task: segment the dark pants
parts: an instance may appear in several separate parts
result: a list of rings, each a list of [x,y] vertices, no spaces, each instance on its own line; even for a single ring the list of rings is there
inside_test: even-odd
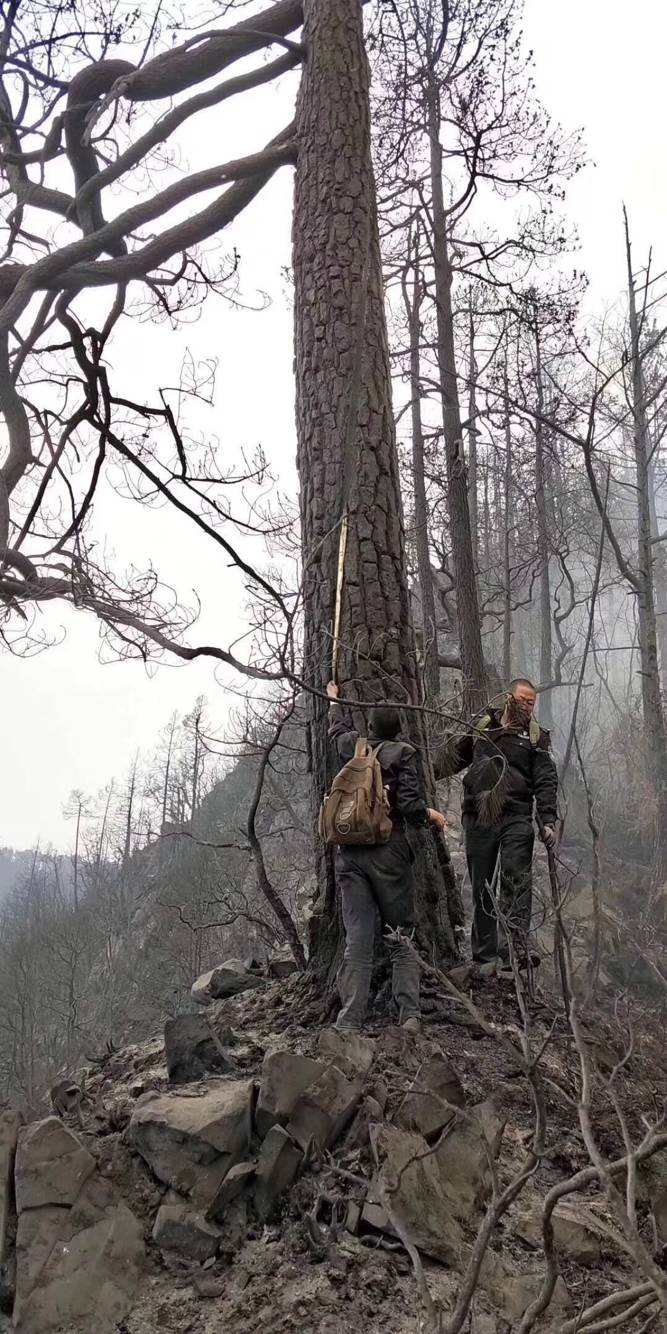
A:
[[[384,926],[411,929],[414,923],[414,895],[412,857],[407,839],[402,834],[377,847],[344,847],[339,849],[336,860],[337,881],[340,890],[346,938],[344,958],[338,979],[342,1007],[336,1024],[340,1027],[358,1027],[363,1023],[366,1013],[371,980],[376,922],[378,913]],[[419,1015],[419,964],[411,948],[406,944],[389,945],[393,968],[392,991],[402,1021]]]
[[[534,843],[534,830],[531,818],[509,817],[493,826],[480,826],[470,822],[465,823],[466,854],[473,895],[473,916],[471,942],[473,959],[479,962],[490,962],[500,957],[505,963],[509,962],[508,934],[517,953],[525,954],[531,918],[532,898],[532,862]]]

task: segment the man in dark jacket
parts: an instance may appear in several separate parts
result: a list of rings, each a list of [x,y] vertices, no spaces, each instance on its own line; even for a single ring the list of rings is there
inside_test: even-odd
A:
[[[410,929],[414,924],[413,856],[405,832],[406,825],[417,827],[432,823],[441,830],[446,826],[444,816],[426,806],[415,760],[416,751],[411,745],[399,739],[400,719],[397,709],[387,706],[373,709],[368,738],[369,746],[379,747],[378,758],[388,794],[393,827],[389,841],[380,845],[339,847],[336,858],[336,871],[347,943],[338,982],[342,1005],[337,1021],[337,1028],[360,1028],[366,1015],[372,972],[376,916],[378,911],[385,927]],[[419,967],[411,947],[400,943],[390,946],[392,961],[392,993],[399,1010],[401,1024],[410,1031],[420,1031]],[[338,687],[333,682],[326,688],[331,702],[329,737],[335,745],[342,765],[353,757],[358,736],[349,717],[337,703]]]
[[[502,970],[510,968],[510,937],[520,966],[526,963],[532,904],[533,815],[536,809],[542,839],[549,848],[554,845],[557,814],[557,771],[550,753],[550,736],[533,717],[537,691],[527,678],[512,680],[503,710],[489,710],[471,734],[444,743],[433,760],[436,778],[446,777],[465,769],[462,810],[467,862],[473,892],[472,955],[476,962],[487,965],[499,960]]]

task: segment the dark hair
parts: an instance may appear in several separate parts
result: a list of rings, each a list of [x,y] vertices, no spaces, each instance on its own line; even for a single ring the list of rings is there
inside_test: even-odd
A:
[[[386,705],[375,707],[372,711],[370,717],[371,728],[374,736],[381,740],[394,740],[402,727],[399,712],[395,707]]]
[[[513,692],[515,687],[520,686],[520,685],[529,687],[534,693],[537,693],[534,683],[528,678],[514,678],[510,683],[508,688],[510,692]]]

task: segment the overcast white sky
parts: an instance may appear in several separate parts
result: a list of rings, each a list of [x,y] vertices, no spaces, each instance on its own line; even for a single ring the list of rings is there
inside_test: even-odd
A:
[[[620,203],[625,200],[630,213],[637,264],[651,242],[664,266],[667,189],[664,96],[664,53],[667,48],[667,9],[662,0],[636,0],[631,16],[622,0],[526,0],[526,36],[536,55],[538,92],[550,111],[568,128],[582,124],[593,166],[579,175],[570,189],[567,212],[578,228],[583,248],[577,262],[591,275],[591,297],[601,304],[614,299],[624,282]],[[198,694],[207,694],[212,718],[225,718],[225,676],[206,663],[160,667],[150,674],[138,663],[102,665],[98,662],[99,635],[94,621],[61,608],[49,617],[50,630],[64,642],[31,661],[2,656],[3,754],[0,781],[0,844],[28,847],[38,839],[66,849],[72,834],[61,810],[72,787],[95,793],[111,777],[126,772],[135,750],[149,750],[173,710],[187,711]],[[228,237],[241,250],[244,295],[263,290],[272,302],[262,314],[222,308],[179,335],[144,325],[124,331],[123,356],[136,383],[166,364],[176,373],[184,348],[220,359],[216,409],[204,426],[219,437],[223,459],[261,443],[278,468],[284,489],[294,487],[291,318],[281,267],[289,263],[290,177],[283,170]],[[151,554],[167,578],[199,593],[208,611],[197,632],[201,643],[212,637],[228,643],[239,624],[239,583],[203,542],[181,541],[163,514],[137,524],[129,504],[116,501],[104,511],[110,545],[130,561]],[[234,123],[234,154],[260,145],[289,115],[291,81],[253,96]],[[205,165],[207,148],[200,134],[187,148],[192,165]]]

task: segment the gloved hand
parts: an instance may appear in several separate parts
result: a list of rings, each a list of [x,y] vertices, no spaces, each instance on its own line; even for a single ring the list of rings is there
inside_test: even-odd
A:
[[[554,825],[544,825],[542,832],[542,840],[548,850],[551,851],[556,847],[556,830]]]

